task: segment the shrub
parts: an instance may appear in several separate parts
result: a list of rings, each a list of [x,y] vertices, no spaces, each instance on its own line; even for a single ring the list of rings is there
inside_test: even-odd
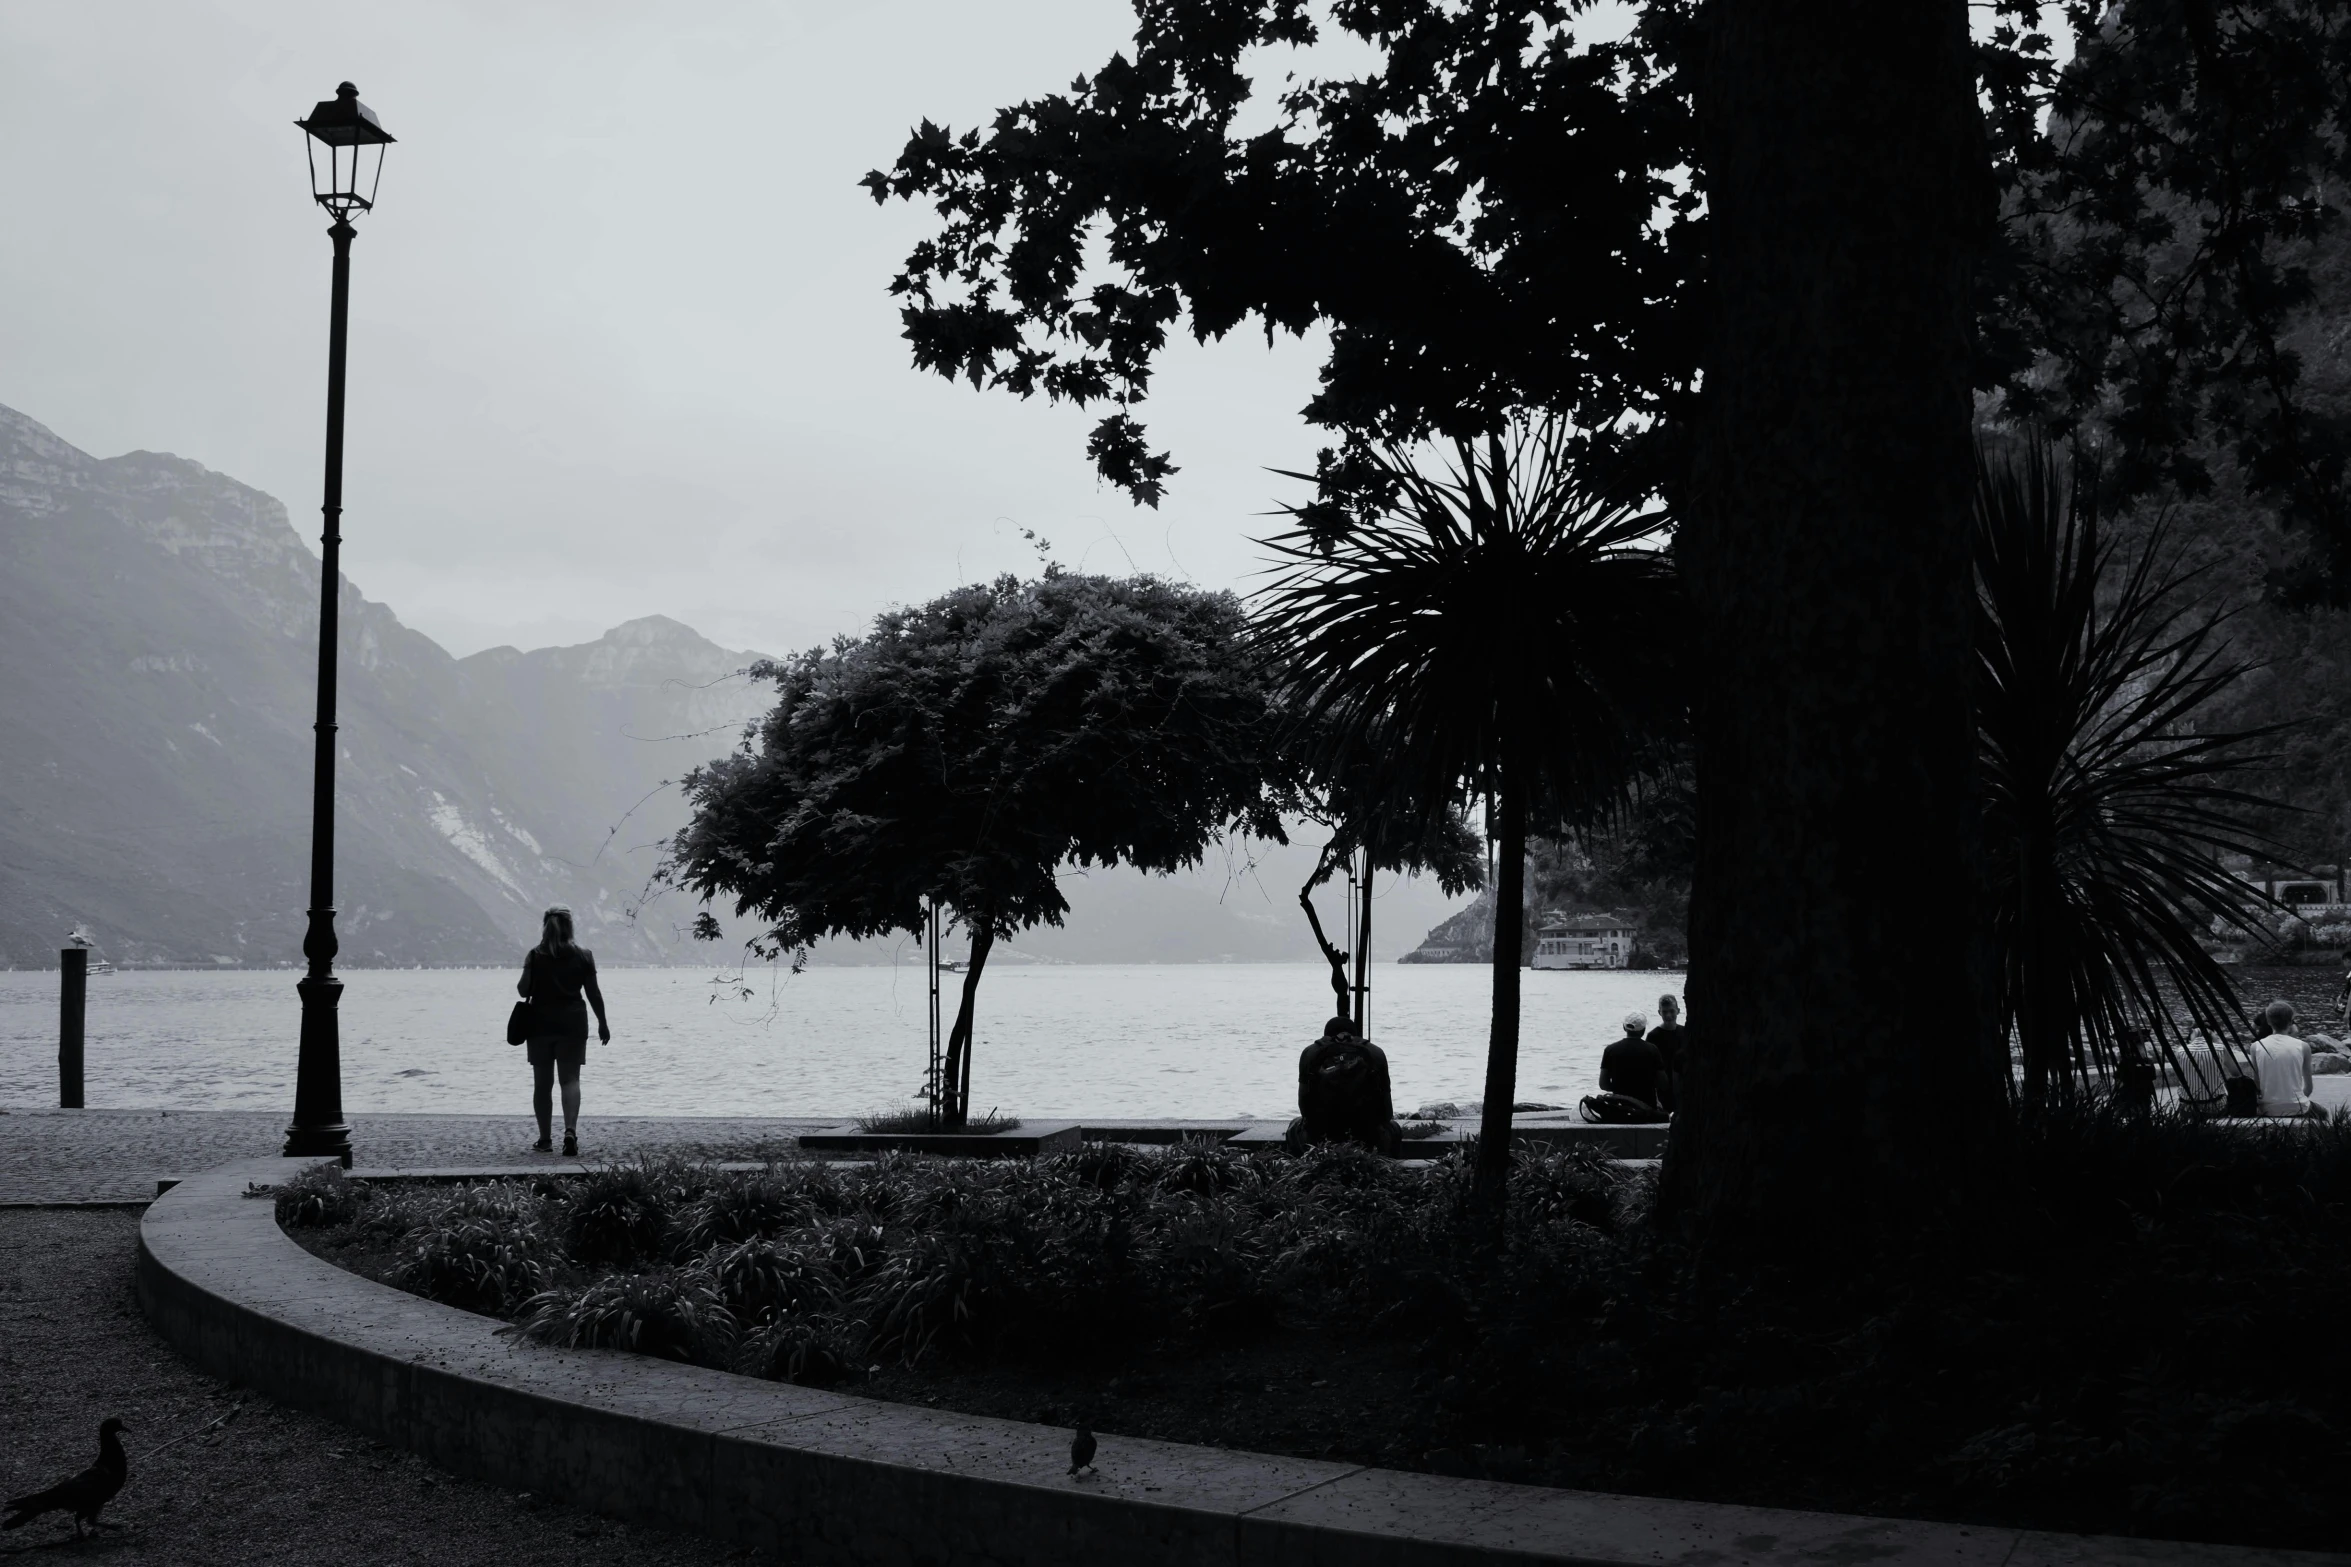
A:
[[[765,1322],[787,1315],[802,1315],[833,1306],[838,1290],[826,1258],[802,1241],[788,1242],[755,1236],[732,1247],[713,1248],[701,1261],[721,1301],[738,1322]]]
[[[563,1222],[563,1247],[575,1261],[588,1266],[627,1266],[659,1255],[670,1225],[672,1206],[678,1194],[676,1183],[664,1179],[670,1168],[647,1159],[630,1164],[618,1164],[589,1172],[572,1185]]]
[[[685,1209],[680,1227],[680,1248],[689,1255],[699,1255],[716,1246],[736,1244],[775,1233],[805,1217],[809,1206],[804,1194],[795,1191],[772,1170],[723,1173]]]
[[[726,1364],[734,1347],[735,1325],[708,1277],[692,1269],[668,1269],[656,1273],[600,1276],[576,1291],[544,1291],[529,1301],[516,1330],[535,1341],[561,1347],[609,1348],[717,1366]]]
[[[538,1226],[503,1214],[455,1212],[418,1228],[405,1238],[403,1259],[395,1266],[394,1281],[430,1298],[470,1309],[500,1312],[535,1295],[545,1287],[549,1271],[546,1238]]]
[[[350,1180],[338,1165],[330,1163],[311,1167],[275,1188],[274,1207],[278,1223],[285,1228],[329,1228],[354,1224],[375,1195],[367,1183]]]
[[[1151,1169],[1153,1156],[1125,1144],[1087,1141],[1076,1151],[1051,1156],[1042,1162],[1045,1174],[1054,1178],[1107,1190],[1131,1183]]]
[[[1260,1229],[1226,1206],[1200,1203],[1177,1215],[1165,1230],[1162,1285],[1165,1297],[1174,1305],[1175,1326],[1212,1341],[1233,1342],[1259,1337],[1276,1323],[1280,1301],[1271,1283],[1265,1239]]]
[[[1514,1218],[1537,1223],[1555,1223],[1571,1220],[1607,1233],[1617,1228],[1618,1179],[1608,1160],[1593,1150],[1579,1149],[1557,1150],[1531,1144],[1515,1152],[1511,1181],[1510,1207]]]
[[[961,1348],[973,1342],[982,1324],[979,1319],[995,1274],[988,1240],[975,1230],[958,1228],[942,1232],[917,1233],[883,1260],[863,1282],[856,1296],[857,1313],[867,1324],[866,1352],[878,1360],[896,1359],[912,1367],[936,1347]]]
[[[784,1318],[762,1325],[743,1338],[736,1357],[737,1368],[751,1375],[821,1388],[859,1379],[865,1364],[858,1325],[829,1316]]]
[[[1166,1192],[1182,1192],[1206,1197],[1260,1186],[1260,1172],[1245,1156],[1202,1143],[1186,1142],[1159,1158],[1156,1168],[1145,1167],[1136,1173],[1148,1175],[1157,1189]]]

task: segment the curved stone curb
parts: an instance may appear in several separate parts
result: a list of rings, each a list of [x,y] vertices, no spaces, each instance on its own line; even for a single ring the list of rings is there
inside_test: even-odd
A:
[[[1081,1563],[1091,1567],[1424,1567],[1548,1563],[1606,1567],[1857,1567],[1900,1563],[1987,1567],[2351,1567],[2350,1557],[2070,1536],[1559,1491],[1103,1435],[1096,1478],[1068,1479],[1065,1430],[879,1402],[611,1352],[550,1350],[497,1336],[493,1320],[403,1294],[311,1257],[276,1227],[272,1203],[243,1196],[249,1182],[281,1180],[299,1165],[267,1158],[235,1163],[184,1180],[150,1206],[141,1227],[137,1286],[148,1320],[192,1362],[287,1404],[325,1414],[446,1468],[625,1519],[663,1524],[766,1548],[790,1561],[886,1566]]]

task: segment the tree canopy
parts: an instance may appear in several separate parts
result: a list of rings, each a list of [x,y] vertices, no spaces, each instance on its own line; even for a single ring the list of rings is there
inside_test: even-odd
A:
[[[1595,457],[1634,459],[1620,483],[1670,491],[1682,476],[1709,320],[1707,170],[1699,151],[1692,90],[1712,26],[1698,0],[1648,0],[1622,37],[1600,36],[1579,5],[1541,0],[1137,0],[1135,45],[1064,91],[1003,108],[985,130],[920,125],[893,166],[864,180],[876,199],[928,200],[939,218],[893,283],[916,365],[956,379],[1105,409],[1087,448],[1102,477],[1153,504],[1176,466],[1135,417],[1172,330],[1210,341],[1250,323],[1269,335],[1327,325],[1332,347],[1305,415],[1340,438],[1323,463],[1343,478],[1367,442],[1489,433],[1515,410],[1568,416]],[[2341,223],[2339,195],[2351,166],[2351,11],[2331,0],[2153,0],[2064,6],[2073,56],[2061,67],[2034,0],[2004,0],[1974,59],[2002,225],[1979,273],[1974,376],[1999,414],[2107,447],[2109,478],[2129,492],[2207,486],[2217,457],[2322,544],[2305,595],[2351,596],[2351,421],[2313,403],[2304,376],[2313,256]],[[1370,44],[1378,63],[1360,74],[1275,83],[1250,77],[1248,54],[1334,33]],[[1243,131],[1242,110],[1262,91],[1274,100],[1271,127]]]
[[[1068,90],[1001,110],[986,133],[922,124],[891,169],[866,176],[876,200],[927,198],[941,220],[894,281],[917,366],[1019,394],[1115,407],[1095,426],[1088,449],[1103,477],[1154,504],[1174,468],[1130,412],[1149,390],[1152,362],[1179,321],[1204,342],[1254,319],[1269,336],[1329,324],[1333,346],[1308,418],[1331,429],[1388,440],[1488,434],[1514,409],[1556,409],[1603,436],[1669,414],[1687,393],[1697,351],[1687,296],[1696,274],[1696,194],[1675,172],[1691,163],[1688,99],[1660,63],[1680,14],[1663,9],[1627,41],[1578,44],[1564,4],[1479,0],[1450,5],[1339,3],[1321,21],[1306,0],[1137,0],[1135,46]],[[1375,44],[1382,65],[1364,76],[1297,82],[1279,92],[1274,127],[1244,135],[1236,121],[1258,87],[1241,65],[1249,50],[1314,41],[1327,25]],[[1098,236],[1106,272],[1088,266]]]
[[[685,781],[694,816],[673,842],[668,874],[686,887],[768,921],[774,946],[797,949],[824,937],[922,931],[927,901],[937,899],[973,937],[973,956],[950,1050],[967,1086],[973,995],[991,943],[1037,923],[1059,924],[1068,907],[1056,874],[1063,865],[1125,865],[1165,873],[1196,862],[1213,835],[1237,821],[1278,840],[1282,828],[1262,793],[1270,707],[1243,640],[1244,615],[1236,599],[1144,576],[1121,579],[1049,571],[1033,582],[1006,576],[878,617],[869,635],[755,667],[755,676],[776,682],[779,702],[736,753],[700,768]]]

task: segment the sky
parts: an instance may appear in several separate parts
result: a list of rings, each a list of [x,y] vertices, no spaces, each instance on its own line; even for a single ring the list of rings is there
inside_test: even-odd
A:
[[[669,614],[731,648],[783,653],[861,629],[877,611],[1002,571],[1036,571],[1035,531],[1071,569],[1150,572],[1243,592],[1258,581],[1273,507],[1299,490],[1268,469],[1310,467],[1319,439],[1296,414],[1312,392],[1322,344],[1245,335],[1169,354],[1143,418],[1183,468],[1154,512],[1097,483],[1082,451],[1093,414],[951,384],[912,369],[888,283],[928,216],[919,206],[876,207],[857,179],[889,163],[923,117],[961,128],[1097,67],[1132,34],[1123,0],[616,5],[591,1],[351,6],[198,0],[0,0],[0,374],[0,399],[94,456],[168,450],[277,495],[306,539],[317,535],[330,251],[293,121],[349,78],[397,141],[354,247],[344,569],[363,591],[454,652],[583,641],[638,615]]]

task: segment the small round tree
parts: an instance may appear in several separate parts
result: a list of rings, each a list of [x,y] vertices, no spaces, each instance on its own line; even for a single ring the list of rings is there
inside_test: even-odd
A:
[[[869,635],[759,666],[754,674],[777,682],[780,700],[736,753],[699,768],[684,781],[694,815],[673,843],[665,875],[708,899],[731,894],[737,912],[767,920],[773,947],[794,951],[824,937],[922,932],[930,899],[970,933],[971,950],[937,1095],[941,1124],[960,1127],[968,1114],[976,991],[994,942],[1040,923],[1059,924],[1068,907],[1056,877],[1061,866],[1124,864],[1163,874],[1198,862],[1211,838],[1235,822],[1277,839],[1281,828],[1263,790],[1269,702],[1243,644],[1244,615],[1236,599],[1144,576],[1122,579],[1049,570],[1037,581],[1003,577],[878,617]]]

